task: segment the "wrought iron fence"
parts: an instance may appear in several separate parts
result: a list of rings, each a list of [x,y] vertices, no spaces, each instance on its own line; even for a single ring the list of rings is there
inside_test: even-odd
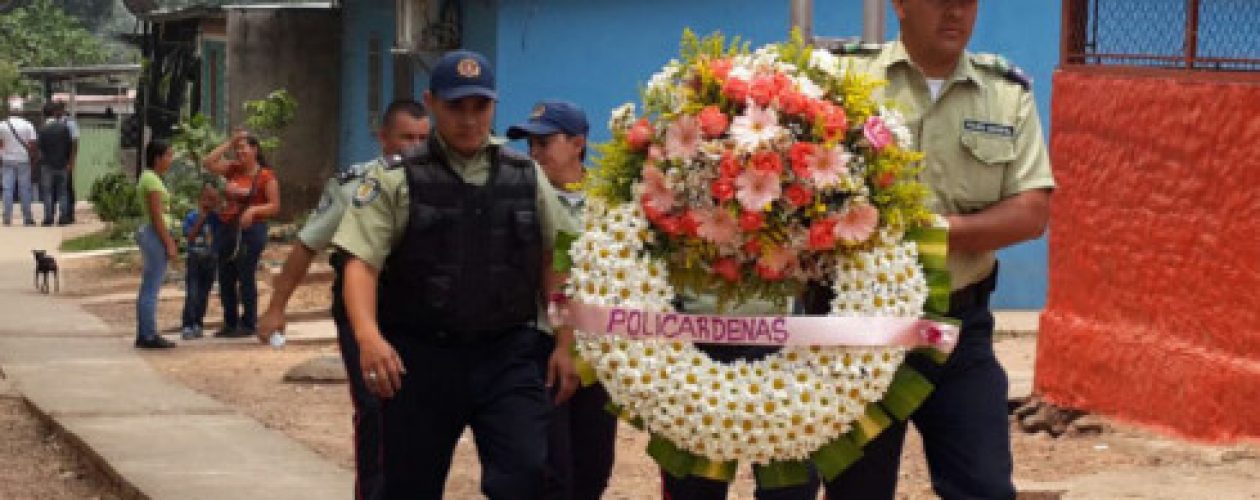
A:
[[[1062,61],[1065,65],[1110,65],[1202,71],[1260,71],[1260,0],[1064,0],[1064,11]]]

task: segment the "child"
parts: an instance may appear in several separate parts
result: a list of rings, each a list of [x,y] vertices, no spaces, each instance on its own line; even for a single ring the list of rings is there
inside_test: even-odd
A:
[[[220,202],[218,191],[213,184],[206,183],[203,187],[199,197],[198,208],[187,215],[183,223],[183,231],[188,243],[187,253],[186,294],[183,310],[181,332],[183,340],[192,340],[203,337],[203,321],[206,311],[210,291],[215,278],[217,257],[214,252],[212,238],[219,226],[219,221],[216,211]]]

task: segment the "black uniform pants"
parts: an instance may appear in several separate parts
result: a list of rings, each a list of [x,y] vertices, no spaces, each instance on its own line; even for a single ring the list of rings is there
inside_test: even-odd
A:
[[[544,390],[544,375],[536,355],[542,334],[529,326],[511,329],[492,340],[463,345],[436,342],[423,336],[425,332],[385,332],[407,369],[400,392],[383,402],[385,485],[388,499],[407,500],[441,498],[456,444],[466,427],[471,427],[482,467],[482,493],[491,500],[528,500],[542,497],[550,404]]]
[[[960,342],[946,364],[940,365],[917,355],[907,356],[907,362],[935,384],[935,390],[910,419],[922,437],[934,489],[942,499],[1013,499],[1016,493],[1011,479],[1013,466],[1007,410],[1008,380],[993,351],[994,320],[989,307],[989,299],[996,281],[996,271],[988,279],[952,294],[950,316],[963,322]],[[898,423],[882,433],[864,448],[864,457],[826,486],[828,500],[855,499],[894,499],[906,423]]]
[[[726,498],[730,484],[723,481],[719,481],[693,476],[677,478],[662,470],[662,495],[665,500],[721,500]],[[741,359],[759,359],[779,350],[775,348],[752,346],[703,345],[696,346],[716,361],[728,363]],[[757,488],[754,494],[757,500],[812,500],[816,498],[819,485],[817,479],[811,478],[810,482],[804,485],[783,488],[767,489]]]
[[[597,500],[601,498],[610,478],[615,459],[617,417],[605,410],[610,400],[603,386],[597,383],[587,387],[579,388],[566,403],[552,408],[548,428],[548,447],[546,471],[545,496],[548,500]],[[544,364],[549,358],[554,347],[554,340],[548,335],[539,355]]]
[[[342,295],[342,261],[333,258],[334,273],[332,314],[337,332],[337,337],[343,363],[347,372],[351,399],[354,407],[353,420],[356,480],[355,485],[355,500],[381,500],[385,498],[382,459],[382,427],[381,400],[369,391],[363,378],[363,372],[360,365],[360,354],[354,334],[345,310]]]

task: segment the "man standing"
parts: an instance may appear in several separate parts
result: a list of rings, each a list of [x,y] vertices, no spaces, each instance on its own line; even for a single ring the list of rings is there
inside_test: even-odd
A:
[[[353,195],[365,171],[384,165],[385,159],[423,143],[429,137],[430,125],[422,104],[410,99],[393,101],[386,109],[378,136],[381,146],[382,157],[363,163],[352,165],[329,180],[317,207],[297,236],[298,242],[292,246],[279,277],[275,281],[269,307],[260,319],[257,335],[262,343],[268,343],[274,333],[282,332],[286,326],[285,309],[288,301],[306,274],[315,255],[329,247]],[[356,471],[356,499],[377,500],[385,498],[384,481],[380,460],[381,448],[380,401],[367,389],[359,363],[359,353],[342,298],[344,267],[347,255],[334,251],[329,259],[334,271],[332,312],[342,359],[348,375],[354,409],[354,428]]]
[[[70,184],[77,154],[77,132],[72,129],[68,120],[64,118],[65,108],[63,103],[53,102],[45,106],[46,123],[38,130],[38,138],[40,153],[40,189],[44,210],[43,226],[52,226],[59,205],[61,215],[55,222],[61,226],[71,223],[74,209],[70,195]]]
[[[547,497],[552,500],[599,500],[606,488],[613,467],[617,421],[614,415],[605,410],[610,398],[601,384],[595,384],[577,390],[568,402],[555,408],[551,415],[547,464]],[[584,165],[589,127],[585,112],[574,103],[560,100],[545,100],[536,104],[529,120],[507,129],[507,137],[514,140],[528,139],[530,156],[539,164],[557,193],[559,200],[578,221],[585,201],[580,185],[585,176]]]
[[[36,130],[30,122],[18,116],[10,116],[0,122],[0,181],[3,187],[3,222],[5,226],[11,225],[13,199],[15,195],[20,198],[24,226],[35,226],[32,211],[32,167],[38,159],[39,153]],[[7,113],[8,104],[0,103]]]
[[[481,491],[492,500],[540,498],[542,492],[548,410],[546,387],[554,388],[556,404],[565,402],[578,384],[572,363],[573,334],[571,328],[557,328],[555,346],[544,374],[536,358],[542,334],[535,328],[541,299],[559,293],[564,276],[552,271],[551,254],[556,232],[576,230],[571,219],[536,163],[491,141],[490,132],[497,97],[493,70],[483,55],[463,50],[449,52],[434,65],[425,101],[437,129],[424,148],[384,168],[374,168],[362,179],[333,243],[347,253],[344,300],[361,352],[361,365],[369,390],[383,398],[385,484],[389,499],[441,498],[454,448],[465,427],[471,426],[483,468]]]
[[[996,250],[1041,236],[1046,226],[1053,179],[1036,107],[1027,79],[996,56],[976,55],[966,51],[978,11],[978,0],[892,0],[901,26],[900,39],[868,54],[852,54],[848,67],[889,81],[883,95],[909,107],[908,122],[925,157],[922,178],[934,193],[935,212],[943,214],[949,223],[948,264],[953,283],[949,316],[962,321],[961,341],[945,365],[937,365],[913,354],[906,361],[932,381],[936,390],[911,418],[922,437],[935,492],[945,499],[973,498],[1004,499],[1015,498],[1007,410],[1007,378],[992,349],[993,319],[988,300],[996,284]],[[866,446],[864,458],[827,486],[830,498],[893,499],[906,424],[895,424]]]

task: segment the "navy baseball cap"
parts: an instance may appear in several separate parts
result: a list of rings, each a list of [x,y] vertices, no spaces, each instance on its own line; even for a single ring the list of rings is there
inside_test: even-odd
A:
[[[476,52],[465,50],[456,50],[446,54],[436,63],[431,72],[429,90],[437,97],[445,101],[450,101],[472,96],[479,96],[497,100],[495,77],[492,67],[484,56]]]
[[[531,135],[540,136],[549,135],[561,132],[571,136],[586,136],[589,130],[589,126],[584,111],[578,106],[572,102],[560,100],[543,100],[536,104],[529,119],[523,123],[511,126],[507,131],[507,137],[514,140],[524,138]]]

